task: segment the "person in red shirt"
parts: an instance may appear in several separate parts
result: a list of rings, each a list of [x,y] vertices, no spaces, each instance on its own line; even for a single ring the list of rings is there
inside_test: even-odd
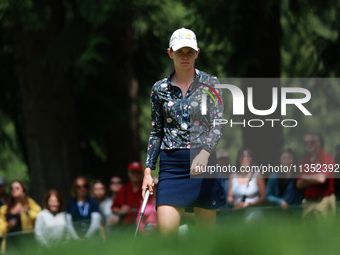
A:
[[[120,224],[125,225],[134,224],[138,213],[139,208],[143,200],[142,195],[142,180],[143,168],[140,162],[135,161],[129,163],[128,168],[128,175],[130,182],[123,187],[116,195],[112,207],[112,212],[120,216],[121,219]]]
[[[331,154],[323,151],[323,142],[320,136],[314,133],[307,133],[304,137],[304,142],[306,150],[308,154],[300,163],[299,174],[297,181],[297,189],[305,189],[305,201],[303,209],[303,217],[309,216],[324,217],[328,217],[330,213],[335,214],[336,208],[336,198],[334,194],[334,174],[333,172],[335,163]]]

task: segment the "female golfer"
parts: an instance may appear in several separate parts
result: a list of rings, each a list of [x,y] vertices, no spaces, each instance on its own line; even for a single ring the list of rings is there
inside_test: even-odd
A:
[[[190,30],[182,28],[177,30],[172,34],[167,52],[174,64],[174,70],[170,76],[155,83],[151,91],[152,125],[148,147],[146,163],[142,188],[144,197],[146,189],[153,193],[153,185],[151,172],[155,167],[157,158],[160,152],[160,163],[159,180],[156,197],[156,205],[160,230],[163,235],[177,232],[181,216],[185,209],[194,211],[196,226],[212,228],[216,220],[216,210],[226,202],[225,193],[220,179],[205,171],[207,165],[216,166],[215,148],[222,134],[222,127],[214,124],[214,119],[223,119],[223,111],[220,90],[215,88],[215,84],[218,82],[217,78],[196,69],[194,65],[199,53],[195,34]]]

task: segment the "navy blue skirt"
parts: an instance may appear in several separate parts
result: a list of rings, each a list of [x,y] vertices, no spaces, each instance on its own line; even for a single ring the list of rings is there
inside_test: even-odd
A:
[[[195,207],[207,209],[221,209],[226,202],[226,195],[223,187],[221,178],[211,178],[213,176],[208,176],[209,178],[204,178],[204,175],[200,175],[190,176],[190,170],[191,162],[190,157],[190,153],[192,160],[202,149],[178,149],[174,150],[162,150],[160,154],[160,162],[159,179],[156,196],[156,207],[160,205],[170,205],[183,208],[190,212]],[[215,153],[212,153],[209,158],[208,165],[215,165],[216,167],[217,162]]]

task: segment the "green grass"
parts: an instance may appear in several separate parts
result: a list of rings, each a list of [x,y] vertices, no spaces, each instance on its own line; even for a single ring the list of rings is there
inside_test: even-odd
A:
[[[64,255],[68,254],[97,255],[115,254],[119,255],[130,254],[167,255],[180,254],[210,255],[221,254],[267,254],[274,255],[287,254],[291,255],[298,254],[298,255],[305,254],[311,255],[316,254],[338,254],[339,232],[339,220],[315,220],[302,221],[298,216],[288,216],[284,214],[278,213],[267,215],[264,220],[250,222],[246,222],[242,219],[241,215],[228,217],[217,225],[213,232],[203,231],[199,231],[193,226],[189,226],[190,232],[185,237],[177,238],[164,238],[160,237],[159,233],[153,233],[149,235],[139,235],[133,244],[134,228],[116,233],[112,236],[104,243],[94,240],[90,240],[82,242],[72,243],[63,249],[54,252],[50,251],[41,254],[52,254]],[[36,254],[37,248],[30,242],[20,254]]]

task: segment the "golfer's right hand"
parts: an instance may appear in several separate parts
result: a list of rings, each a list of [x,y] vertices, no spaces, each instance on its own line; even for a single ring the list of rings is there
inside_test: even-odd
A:
[[[152,169],[150,168],[145,168],[144,173],[144,175],[142,187],[142,196],[144,200],[145,193],[148,188],[149,191],[151,196],[152,194],[153,196],[153,189],[154,185],[152,175],[151,177],[151,173]]]

